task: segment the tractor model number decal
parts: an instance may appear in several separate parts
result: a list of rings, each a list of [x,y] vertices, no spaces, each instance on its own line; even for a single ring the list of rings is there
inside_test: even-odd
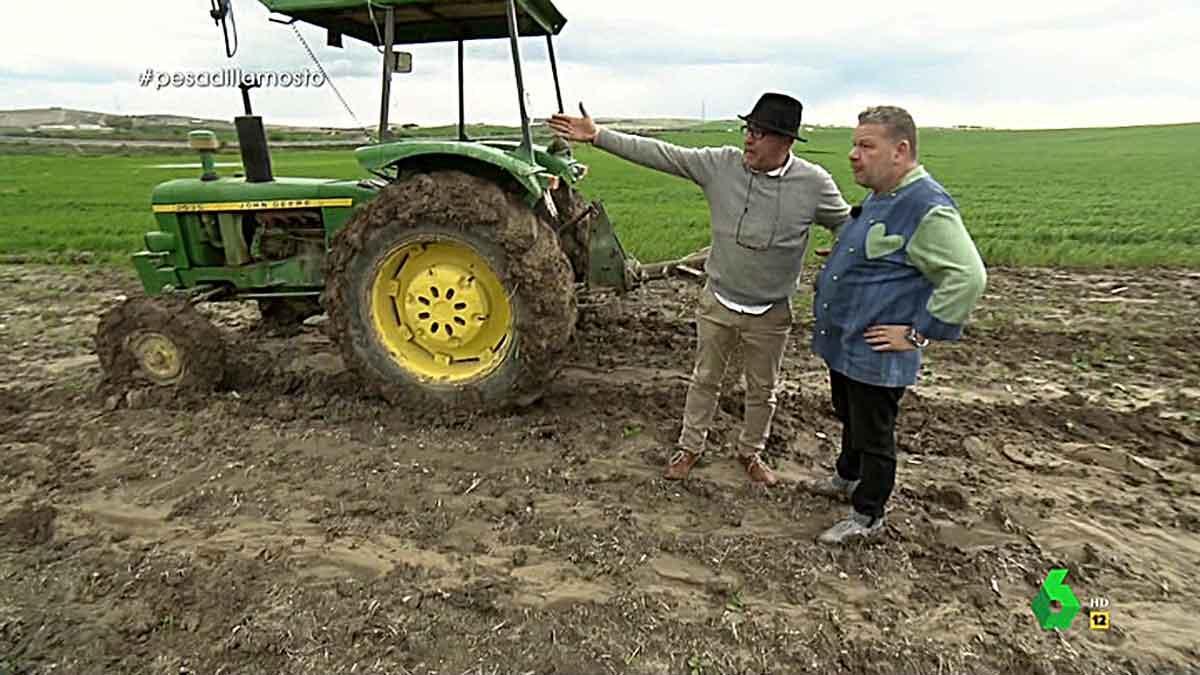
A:
[[[190,203],[153,205],[152,210],[156,213],[182,213],[228,211],[248,211],[274,209],[290,209],[324,207],[348,207],[353,205],[353,198],[331,198],[329,199],[290,199],[209,203]]]

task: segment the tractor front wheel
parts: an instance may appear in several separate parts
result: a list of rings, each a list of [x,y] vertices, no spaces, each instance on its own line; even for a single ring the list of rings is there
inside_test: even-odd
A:
[[[138,297],[126,300],[105,313],[100,319],[95,337],[95,347],[108,385],[119,387],[149,386],[194,392],[210,391],[220,384],[225,372],[225,343],[220,331],[185,298]]]
[[[325,305],[329,313],[329,328],[348,366],[384,398],[397,405],[483,411],[530,403],[540,397],[558,370],[572,336],[576,315],[572,269],[553,232],[519,199],[488,180],[455,170],[417,175],[383,189],[377,197],[362,207],[334,240],[327,264]]]

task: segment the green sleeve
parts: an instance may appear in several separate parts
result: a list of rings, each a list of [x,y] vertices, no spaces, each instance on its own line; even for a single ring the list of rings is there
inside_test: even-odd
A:
[[[907,247],[907,258],[932,284],[935,289],[923,313],[918,319],[915,326],[918,332],[932,339],[954,340],[961,336],[962,326],[982,295],[986,285],[986,268],[957,210],[947,206],[938,206],[930,210],[918,225]]]

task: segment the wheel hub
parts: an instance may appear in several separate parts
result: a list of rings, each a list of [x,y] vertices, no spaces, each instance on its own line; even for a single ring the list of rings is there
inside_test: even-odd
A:
[[[136,359],[141,370],[153,381],[159,384],[169,384],[179,379],[183,372],[183,359],[179,349],[175,342],[165,335],[157,332],[146,332],[130,336],[127,341],[127,347]]]
[[[441,263],[430,266],[424,275],[417,279],[406,295],[406,316],[415,317],[415,330],[418,340],[430,347],[442,345],[460,346],[474,340],[486,323],[490,310],[487,294],[481,292],[479,284],[470,270],[451,263]]]
[[[377,333],[397,364],[419,380],[444,383],[462,382],[487,375],[503,361],[511,344],[512,312],[506,290],[488,262],[473,248],[456,240],[440,239],[401,246],[383,257],[375,276],[371,290],[372,314]]]

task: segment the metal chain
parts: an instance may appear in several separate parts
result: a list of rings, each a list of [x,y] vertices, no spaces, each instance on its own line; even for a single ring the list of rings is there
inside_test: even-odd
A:
[[[326,72],[322,65],[301,34],[294,23],[290,26],[302,46],[312,60],[323,77],[325,82],[327,82],[345,109],[352,118],[357,126],[363,129],[368,137],[371,138],[371,129],[362,124],[340,92],[332,79]]]

